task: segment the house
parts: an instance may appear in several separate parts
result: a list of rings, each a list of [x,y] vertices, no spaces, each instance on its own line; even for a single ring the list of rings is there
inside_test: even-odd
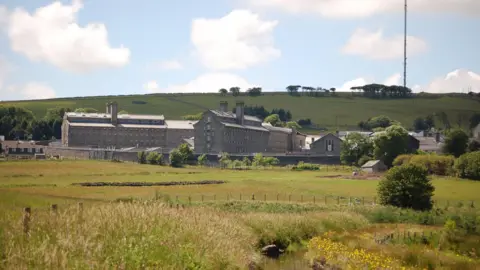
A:
[[[3,141],[2,144],[3,151],[7,156],[17,158],[24,158],[29,159],[34,158],[36,154],[44,154],[45,152],[44,150],[45,146],[40,145],[36,145],[35,142],[17,141]]]
[[[439,141],[437,141],[437,138],[433,137],[419,137],[415,138],[419,141],[419,150],[426,152],[437,153],[441,153],[442,146],[443,144]]]
[[[374,173],[383,172],[387,170],[389,168],[380,160],[371,160],[373,161],[369,161],[366,163],[361,167],[362,171],[370,173]]]
[[[339,156],[340,156],[342,141],[339,137],[331,133],[321,136],[321,137],[310,144],[310,153],[313,155]]]
[[[472,130],[473,136],[473,138],[478,139],[480,139],[480,123]]]

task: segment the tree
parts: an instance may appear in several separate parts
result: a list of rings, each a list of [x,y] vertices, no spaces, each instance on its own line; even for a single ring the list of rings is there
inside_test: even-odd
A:
[[[294,96],[298,96],[298,89],[302,87],[299,85],[290,85],[286,87],[286,89],[289,95]]]
[[[453,129],[455,130],[450,130],[447,134],[445,141],[442,147],[443,152],[446,154],[450,154],[456,156],[454,157],[458,157],[465,153],[467,150],[469,139],[468,135],[462,130],[460,129]]]
[[[312,125],[311,119],[309,118],[305,119],[300,119],[296,122],[301,126],[308,126]]]
[[[476,113],[472,115],[469,120],[469,125],[470,129],[474,129],[479,123],[480,125],[480,113]]]
[[[454,168],[458,177],[470,179],[475,180],[480,180],[480,151],[474,151],[476,152],[472,152],[461,155],[455,162]]]
[[[224,168],[228,166],[231,162],[229,154],[225,152],[224,152],[220,153],[220,155],[219,162],[222,168]]]
[[[265,118],[264,121],[265,123],[269,123],[273,126],[281,126],[282,120],[281,122],[280,118],[278,114],[272,114]]]
[[[380,203],[384,205],[391,205],[397,207],[406,208],[423,211],[426,210],[430,210],[433,206],[432,198],[435,189],[430,180],[427,169],[421,166],[409,164],[410,165],[404,165],[390,169],[385,175],[384,179],[381,180],[378,187],[378,195],[380,199]]]
[[[359,162],[362,157],[371,157],[373,153],[373,144],[369,137],[363,135],[359,133],[349,133],[345,138],[342,144],[341,149],[340,158],[343,164],[359,166],[364,165]]]
[[[120,115],[124,115],[129,114],[127,111],[123,110],[121,110],[121,111],[117,113]]]
[[[470,141],[468,145],[468,152],[471,152],[480,151],[480,142],[474,139]]]
[[[413,125],[413,127],[415,131],[424,131],[428,129],[428,126],[424,118],[420,117],[418,117],[414,120]]]
[[[177,148],[182,157],[182,162],[185,163],[189,161],[192,161],[194,157],[193,155],[193,151],[187,143],[183,143]]]
[[[388,116],[387,116],[382,115],[371,118],[370,118],[366,121],[359,121],[358,126],[363,130],[372,130],[376,128],[386,128],[393,125],[400,125],[400,123],[389,118]]]
[[[207,157],[206,154],[204,154],[200,155],[197,159],[197,162],[199,166],[203,166],[205,165],[207,161]]]
[[[223,96],[227,95],[228,91],[226,90],[228,89],[222,88],[217,92],[221,93],[219,94]]]
[[[260,87],[252,87],[247,90],[247,94],[250,96],[260,96],[262,93],[262,88]]]
[[[408,140],[409,140],[408,133],[403,127],[394,125],[389,127],[382,133],[378,135],[374,138],[374,154],[375,158],[382,160],[387,166],[392,166],[392,162],[398,155],[405,154],[409,153]]]
[[[233,96],[239,96],[240,94],[240,87],[232,87],[228,90],[232,93]]]
[[[163,163],[163,155],[160,154],[156,152],[151,152],[147,155],[146,159],[147,163],[151,164],[152,165],[162,165]]]
[[[293,128],[297,129],[297,130],[301,128],[301,127],[297,122],[293,121],[290,121],[286,123],[285,126],[285,127],[293,129]]]

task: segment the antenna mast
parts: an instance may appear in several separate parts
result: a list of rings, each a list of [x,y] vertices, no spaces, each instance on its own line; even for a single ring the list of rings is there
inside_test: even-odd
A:
[[[407,86],[407,0],[404,0],[405,5],[404,14],[404,79],[404,88],[408,87]]]

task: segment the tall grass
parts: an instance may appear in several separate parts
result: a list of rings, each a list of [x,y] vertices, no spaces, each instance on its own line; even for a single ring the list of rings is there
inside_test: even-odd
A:
[[[361,228],[369,222],[357,214],[328,213],[314,213],[310,215],[290,214],[232,213],[212,209],[207,207],[177,208],[158,202],[133,202],[122,203],[99,204],[93,207],[87,207],[82,211],[72,206],[64,209],[55,214],[45,211],[33,211],[29,235],[24,234],[21,220],[16,216],[7,217],[0,222],[0,268],[7,269],[29,268],[40,269],[80,269],[89,268],[102,269],[109,268],[132,269],[147,268],[178,269],[243,269],[249,264],[260,260],[258,249],[264,244],[277,243],[282,247],[305,240],[332,228]]]

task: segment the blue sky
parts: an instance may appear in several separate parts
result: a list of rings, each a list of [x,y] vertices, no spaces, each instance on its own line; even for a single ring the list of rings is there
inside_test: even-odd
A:
[[[216,92],[219,88],[260,86],[267,90],[283,90],[290,84],[342,89],[365,83],[401,84],[403,69],[403,0],[254,0],[181,0],[177,1],[151,0],[126,1],[88,0],[81,1],[3,0],[0,7],[0,100],[164,92]],[[480,91],[480,37],[477,33],[480,26],[480,0],[437,0],[434,6],[425,5],[426,0],[409,0],[409,34],[408,86],[416,91],[445,92]]]

